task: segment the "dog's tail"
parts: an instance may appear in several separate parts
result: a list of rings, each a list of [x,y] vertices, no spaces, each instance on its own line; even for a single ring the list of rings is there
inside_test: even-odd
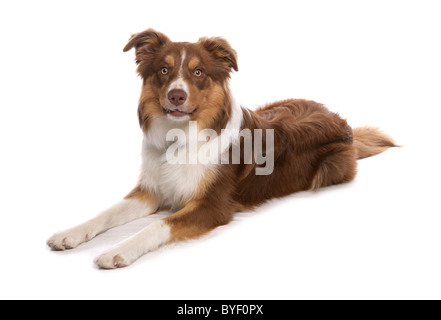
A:
[[[395,143],[392,138],[385,134],[377,128],[371,127],[360,127],[353,129],[353,145],[355,149],[357,159],[361,159],[365,158],[381,153],[385,151],[391,147],[399,147]]]

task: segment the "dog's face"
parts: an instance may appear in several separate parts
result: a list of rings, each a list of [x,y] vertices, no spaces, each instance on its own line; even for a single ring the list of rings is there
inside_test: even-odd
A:
[[[192,120],[197,120],[200,127],[213,127],[229,118],[231,105],[228,82],[232,69],[238,71],[236,52],[232,49],[228,42],[221,38],[201,38],[197,43],[173,42],[163,34],[150,29],[143,32],[133,35],[124,49],[125,52],[135,47],[136,53],[137,70],[143,81],[143,87],[139,104],[138,113],[140,124],[144,131],[148,130],[151,121],[159,117],[166,117],[169,121],[180,122]]]

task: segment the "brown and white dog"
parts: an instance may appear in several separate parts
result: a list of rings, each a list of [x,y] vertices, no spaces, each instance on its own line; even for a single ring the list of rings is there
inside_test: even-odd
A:
[[[391,139],[376,129],[368,127],[351,129],[347,122],[318,103],[306,100],[287,100],[273,103],[254,111],[241,107],[234,99],[229,89],[229,80],[232,70],[238,71],[237,55],[226,40],[219,38],[201,38],[197,43],[173,42],[162,33],[149,29],[132,36],[123,51],[135,48],[137,69],[143,83],[138,109],[139,122],[144,134],[142,149],[142,168],[138,185],[121,201],[91,220],[74,228],[54,234],[46,243],[55,250],[72,249],[109,229],[162,210],[173,210],[173,214],[150,225],[138,233],[96,258],[95,263],[102,268],[114,268],[128,266],[144,254],[170,242],[197,237],[231,221],[235,212],[250,210],[270,199],[305,190],[315,190],[321,187],[352,181],[356,173],[356,160],[378,154],[395,145]],[[198,139],[192,148],[191,139],[176,141],[176,135],[170,133],[198,134],[210,129],[209,138]],[[211,142],[209,162],[194,156]],[[260,132],[251,137],[260,142],[247,145],[247,133]],[[182,152],[176,161],[170,161],[170,156]],[[262,159],[268,159],[269,169],[265,171]],[[234,155],[233,148],[240,151]]]

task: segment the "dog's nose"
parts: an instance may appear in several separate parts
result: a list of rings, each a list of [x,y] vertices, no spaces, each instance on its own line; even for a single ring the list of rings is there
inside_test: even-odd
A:
[[[172,89],[168,94],[168,98],[170,102],[171,103],[176,106],[177,106],[183,105],[187,98],[187,94],[184,90],[178,89]]]

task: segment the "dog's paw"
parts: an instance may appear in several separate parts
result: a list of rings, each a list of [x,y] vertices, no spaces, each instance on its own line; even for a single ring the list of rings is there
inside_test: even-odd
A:
[[[102,254],[95,259],[94,262],[99,268],[106,269],[111,269],[120,268],[128,266],[133,263],[136,259],[137,258],[132,258],[128,255],[123,253],[116,250],[111,250],[107,252]]]
[[[47,244],[51,249],[62,251],[60,250],[72,249],[76,247],[82,243],[88,241],[91,237],[86,233],[81,230],[72,229],[57,233],[47,240]]]

